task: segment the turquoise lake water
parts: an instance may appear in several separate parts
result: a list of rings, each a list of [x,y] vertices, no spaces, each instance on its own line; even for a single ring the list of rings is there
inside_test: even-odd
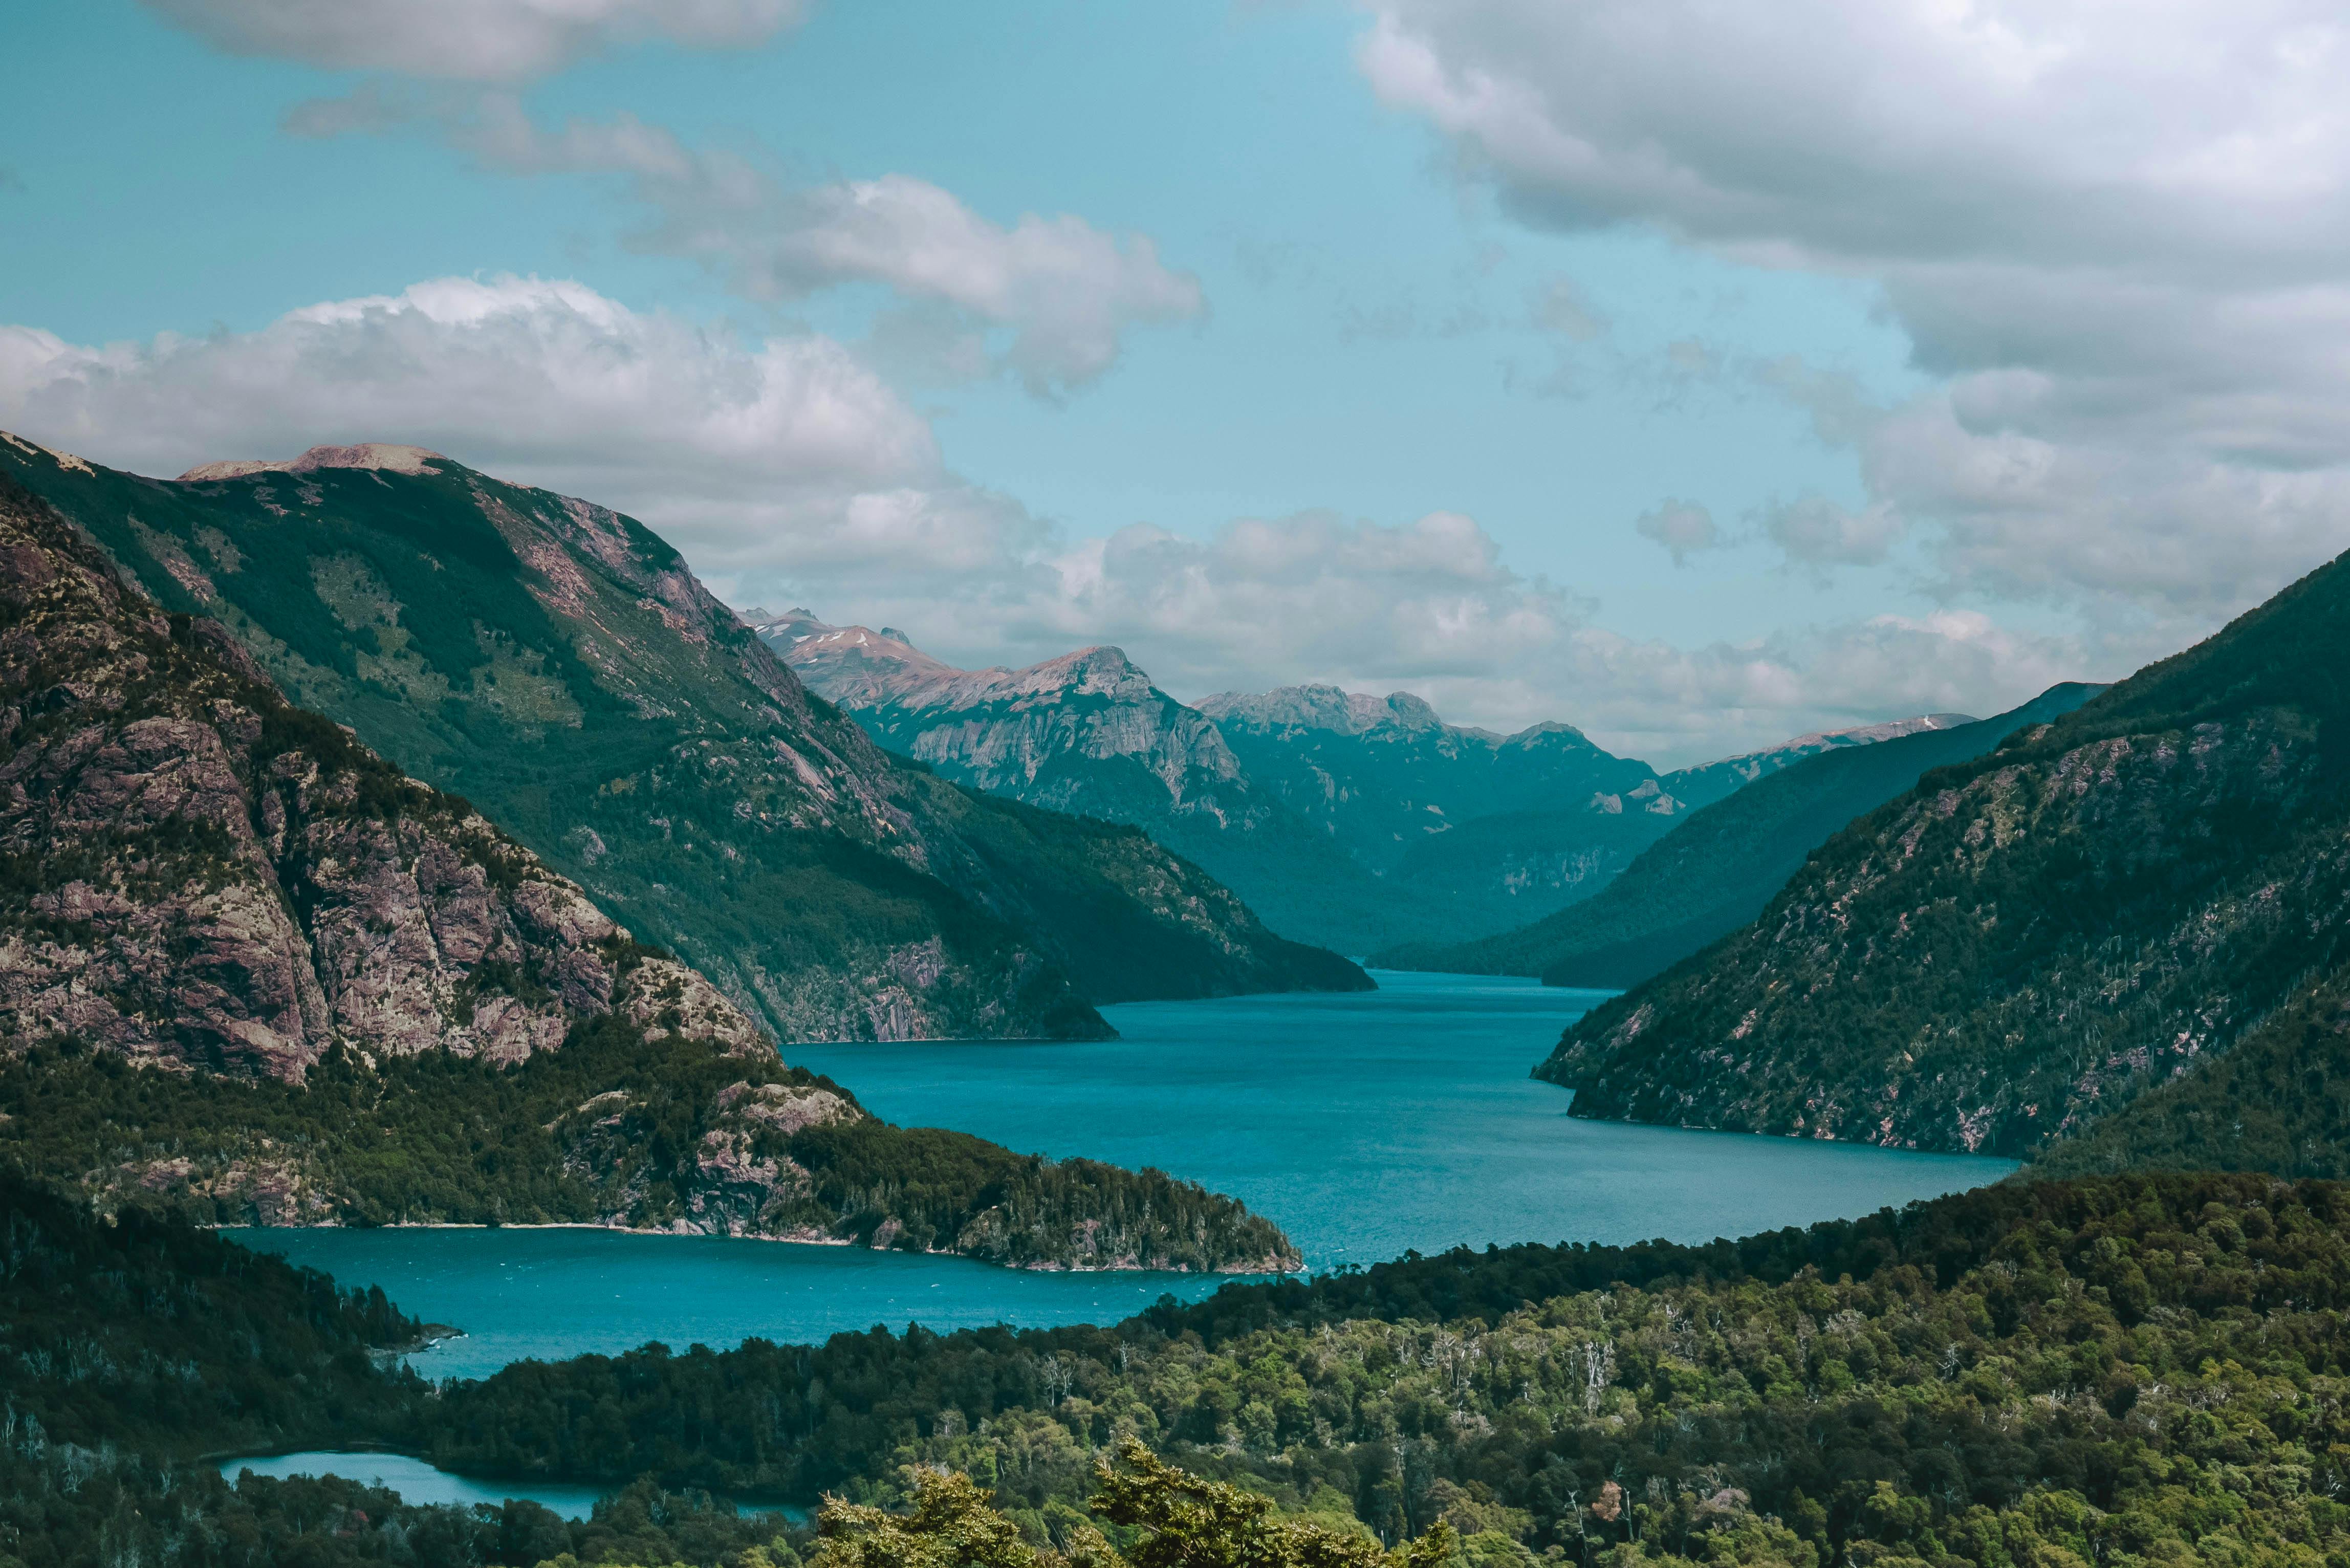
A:
[[[937,1044],[798,1046],[786,1056],[847,1084],[871,1111],[901,1124],[951,1126],[1025,1150],[1159,1167],[1239,1197],[1284,1227],[1316,1269],[1467,1243],[1711,1238],[1858,1213],[1988,1182],[2013,1168],[2004,1161],[1574,1120],[1566,1092],[1527,1077],[1566,1023],[1604,996],[1490,978],[1380,973],[1378,992],[1124,1005],[1105,1010],[1122,1038],[1085,1044]],[[1195,1298],[1222,1282],[1191,1275],[1024,1273],[957,1260],[748,1241],[510,1228],[505,1230],[239,1231],[239,1239],[330,1272],[347,1285],[380,1284],[410,1313],[468,1333],[411,1360],[428,1376],[480,1376],[514,1359],[623,1350],[650,1340],[727,1347],[750,1335],[798,1343],[879,1324],[936,1327],[1116,1321],[1169,1292]]]

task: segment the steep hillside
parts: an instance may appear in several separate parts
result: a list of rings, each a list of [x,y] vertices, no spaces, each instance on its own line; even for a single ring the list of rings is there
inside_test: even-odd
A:
[[[1696,810],[1750,784],[1811,758],[1834,752],[1876,744],[1929,732],[1950,730],[1979,722],[1971,716],[1955,713],[1933,713],[1801,735],[1764,750],[1734,755],[1667,774],[1662,779],[1665,788]]]
[[[888,759],[708,595],[672,549],[630,519],[584,502],[498,482],[414,447],[322,448],[287,464],[213,463],[175,483],[115,472],[9,438],[0,441],[0,467],[59,506],[169,610],[217,618],[295,701],[346,724],[411,774],[463,794],[638,930],[673,948],[786,1039],[1103,1035],[1093,1002],[1359,982],[1344,964],[1272,936],[1224,888],[1144,840],[971,793]]]
[[[830,625],[795,610],[747,618],[815,691],[846,710],[884,747],[919,759],[957,783],[1031,804],[1135,826],[1231,886],[1277,930],[1348,952],[1366,951],[1408,937],[1498,930],[1600,888],[1678,809],[1640,763],[1592,769],[1585,753],[1606,758],[1565,725],[1541,726],[1509,740],[1443,725],[1417,698],[1371,700],[1324,689],[1215,700],[1220,722],[1166,695],[1117,648],[1091,648],[1020,670],[962,670],[918,649],[902,634]],[[1338,804],[1296,775],[1301,738],[1331,730],[1368,748],[1370,761],[1308,759],[1305,768],[1349,767]],[[1372,803],[1363,789],[1404,791]]]
[[[2048,722],[2080,705],[2100,689],[2071,682],[1994,720],[1951,724],[1944,714],[1842,734],[1864,738],[1813,746],[1827,737],[1806,737],[1761,757],[1778,762],[1750,775],[1732,768],[1754,758],[1708,765],[1753,782],[1689,815],[1598,894],[1531,926],[1479,941],[1389,950],[1374,958],[1383,967],[1462,972],[1537,975],[1552,985],[1624,989],[1658,973],[1753,919],[1814,848],[1855,819],[1911,787],[1926,770],[1977,758],[2022,726]]]
[[[2279,1011],[2302,1005],[2350,956],[2350,560],[2335,561],[2189,651],[2151,667],[2051,724],[2024,730],[1977,761],[1941,769],[1827,842],[1750,927],[1591,1014],[1568,1033],[1540,1075],[1575,1088],[1575,1114],[2021,1155],[2095,1126],[2154,1085],[2229,1052]]]
[[[563,1220],[939,1248],[1010,1262],[1256,1266],[1294,1253],[1273,1228],[1233,1203],[1159,1176],[1027,1158],[960,1135],[894,1128],[867,1116],[843,1089],[784,1064],[754,1023],[695,971],[635,941],[582,892],[457,799],[408,778],[325,719],[291,706],[216,623],[161,612],[50,506],[0,477],[0,1158],[78,1186],[100,1204],[161,1203],[211,1221],[280,1223]]]
[[[1381,879],[1386,897],[1360,930],[1388,938],[1362,950],[1503,930],[1595,893],[1684,811],[1645,763],[1612,756],[1565,723],[1541,723],[1510,736],[1445,723],[1425,701],[1406,692],[1378,699],[1326,687],[1299,687],[1251,695],[1225,693],[1201,701],[1252,780],[1324,843]]]

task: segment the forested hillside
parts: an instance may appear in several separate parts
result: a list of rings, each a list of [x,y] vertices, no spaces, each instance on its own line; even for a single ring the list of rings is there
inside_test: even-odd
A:
[[[1925,771],[1980,757],[2020,728],[2054,720],[2102,689],[2069,682],[2008,713],[1984,721],[1924,727],[1867,742],[1823,748],[1758,774],[1735,793],[1693,812],[1594,896],[1530,926],[1477,941],[1393,949],[1373,956],[1381,967],[1461,972],[1535,975],[1553,985],[1620,990],[1640,982],[1752,920],[1814,849],[1858,817],[1913,786]]]
[[[1451,1523],[1471,1565],[1577,1561],[1973,1565],[2319,1561],[2350,1547],[2342,1385],[2350,1368],[2350,1190],[2252,1177],[2176,1176],[1992,1188],[1874,1217],[1700,1248],[1525,1248],[1406,1261],[1307,1285],[1231,1288],[1194,1308],[1170,1306],[1113,1328],[845,1334],[818,1348],[767,1346],[515,1366],[435,1407],[434,1453],[515,1473],[668,1477],[885,1502],[905,1498],[901,1465],[947,1467],[991,1486],[1032,1541],[1066,1545],[1082,1537],[1097,1459],[1129,1431],[1180,1465],[1260,1490],[1302,1516],[1366,1525],[1391,1542]]]
[[[409,779],[324,718],[292,706],[214,624],[161,614],[51,508],[0,477],[0,1154],[104,1202],[163,1203],[208,1222],[317,1223],[567,1221],[830,1240],[955,1251],[1015,1264],[1262,1269],[1296,1257],[1276,1229],[1232,1201],[1158,1174],[1025,1158],[959,1134],[895,1128],[868,1117],[845,1090],[784,1064],[770,1040],[697,972],[642,943],[463,801]]]
[[[854,724],[817,700],[691,573],[674,549],[629,518],[588,503],[497,481],[413,447],[324,448],[286,462],[210,464],[181,481],[156,481],[97,466],[0,438],[0,468],[60,508],[168,611],[217,619],[297,704],[326,713],[411,775],[463,795],[644,938],[672,949],[784,1039],[1103,1036],[1096,1002],[1364,983],[1351,965],[1272,935],[1228,889],[1141,836],[980,795],[889,761]]]
[[[2350,950],[2350,562],[2334,562],[2195,648],[2145,670],[2051,724],[2026,729],[1976,761],[1938,770],[1821,847],[1752,926],[1591,1013],[1571,1029],[1540,1075],[1575,1089],[1573,1114],[2022,1156],[2085,1132],[2180,1072],[2199,1073],[2339,971]],[[2291,1103],[2246,1110],[2299,1116]]]

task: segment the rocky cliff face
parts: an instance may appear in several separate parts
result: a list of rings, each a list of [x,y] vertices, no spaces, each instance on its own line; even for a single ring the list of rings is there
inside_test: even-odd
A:
[[[650,992],[672,993],[690,1031],[733,1051],[764,1050],[754,1026],[693,971],[665,959],[636,958],[629,937],[582,894],[461,802],[403,778],[329,723],[288,707],[215,625],[166,618],[23,495],[0,499],[0,834],[14,897],[0,944],[0,1037],[23,1042],[66,1035],[173,1068],[260,1074],[296,1081],[336,1042],[380,1057],[436,1050],[511,1063],[557,1044],[581,1021],[614,1012],[646,1014]]]
[[[674,551],[630,519],[585,502],[500,483],[419,448],[323,448],[287,462],[208,464],[174,482],[120,474],[6,438],[0,465],[61,508],[169,610],[214,618],[294,699],[346,724],[414,775],[465,794],[602,905],[678,951],[785,1039],[1102,1035],[1107,1030],[1091,1002],[1343,982],[1343,969],[1279,941],[1205,875],[1045,814],[974,798],[948,782],[893,763],[853,723],[810,698],[797,679],[695,579]]]
[[[1214,723],[1164,693],[1118,648],[1092,647],[1020,670],[962,670],[924,653],[899,636],[820,622],[804,609],[745,618],[811,688],[847,711],[884,747],[920,760],[963,784],[1050,808],[1114,821],[1144,822],[1200,814],[1222,827],[1256,828],[1270,823],[1276,808],[1253,790]]]
[[[2052,723],[2026,729],[1982,758],[1934,772],[1823,846],[1749,929],[1593,1013],[1570,1032],[1541,1074],[1577,1089],[1574,1113],[2019,1156],[2091,1127],[2152,1085],[2199,1068],[2343,965],[2350,936],[2350,564],[2336,561],[2189,652],[2149,669]]]
[[[105,1204],[138,1198],[231,1223],[554,1220],[933,1247],[1023,1263],[1254,1268],[1295,1258],[1279,1232],[1231,1202],[1161,1176],[1049,1165],[951,1134],[903,1132],[870,1119],[844,1090],[784,1064],[761,1030],[696,971],[636,942],[586,895],[460,800],[407,777],[329,721],[292,706],[220,625],[161,610],[49,505],[0,478],[0,1150],[29,1169],[78,1182]],[[1123,1253],[1104,1249],[1105,1218],[1119,1217]]]

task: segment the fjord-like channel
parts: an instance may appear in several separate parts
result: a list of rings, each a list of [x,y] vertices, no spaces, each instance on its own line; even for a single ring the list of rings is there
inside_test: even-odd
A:
[[[1025,1150],[1160,1168],[1237,1196],[1285,1228],[1316,1270],[1466,1243],[1706,1239],[1863,1212],[1981,1184],[2013,1168],[2006,1161],[1574,1120],[1567,1092],[1527,1077],[1567,1023],[1606,994],[1544,988],[1526,980],[1381,972],[1377,993],[1259,997],[1107,1008],[1121,1038],[1098,1044],[801,1045],[786,1054],[851,1086],[870,1110],[899,1124],[952,1127]],[[958,1260],[759,1241],[514,1228],[499,1230],[242,1231],[238,1239],[330,1272],[345,1285],[380,1284],[410,1313],[467,1333],[413,1359],[428,1376],[479,1376],[516,1358],[615,1352],[649,1341],[726,1347],[749,1335],[801,1343],[863,1328],[1117,1321],[1169,1292],[1194,1298],[1222,1282],[1193,1275],[1020,1272]]]

